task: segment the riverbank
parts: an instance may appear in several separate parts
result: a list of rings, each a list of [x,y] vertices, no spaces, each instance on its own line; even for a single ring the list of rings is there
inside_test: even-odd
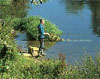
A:
[[[100,76],[100,55],[99,53],[95,59],[91,59],[93,58],[89,56],[85,56],[81,62],[77,62],[77,64],[71,65],[72,64],[67,64],[65,60],[65,55],[61,54],[59,54],[59,58],[55,60],[51,59],[46,59],[45,57],[39,58],[31,58],[25,57],[21,54],[17,52],[16,54],[11,54],[13,55],[9,54],[7,55],[2,59],[0,59],[0,79],[8,79],[12,78],[17,79],[88,79],[86,78],[91,79],[98,79],[100,78],[99,74]]]

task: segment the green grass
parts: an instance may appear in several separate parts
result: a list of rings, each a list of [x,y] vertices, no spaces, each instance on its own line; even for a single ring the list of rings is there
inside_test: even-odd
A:
[[[64,55],[60,54],[60,55],[59,59],[54,60],[50,59],[49,60],[44,58],[36,58],[38,59],[33,58],[29,58],[25,57],[22,55],[18,55],[17,53],[13,59],[9,57],[9,54],[7,58],[0,59],[0,79],[100,79],[100,55],[98,54],[97,58],[96,56],[94,61],[91,56],[86,56],[84,60],[80,63],[82,64],[73,65],[70,65],[66,63]]]
[[[38,59],[28,58],[24,57],[21,55],[19,56],[18,56],[12,60],[7,59],[3,58],[5,59],[1,59],[0,70],[1,68],[0,73],[0,79],[2,78],[3,79],[56,79],[57,77],[57,79],[61,76],[59,75],[63,75],[63,71],[61,69],[63,68],[64,70],[64,67],[62,67],[61,62],[60,60],[56,60],[58,61],[43,59],[44,58],[40,59],[42,58]]]

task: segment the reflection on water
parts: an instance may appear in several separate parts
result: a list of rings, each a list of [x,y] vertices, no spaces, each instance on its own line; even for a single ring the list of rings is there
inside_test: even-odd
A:
[[[64,3],[66,10],[70,12],[71,13],[75,13],[76,14],[81,10],[84,8],[84,1],[72,0],[60,0],[61,3]]]
[[[39,41],[28,41],[28,40],[27,36],[25,32],[20,32],[20,34],[19,32],[15,38],[16,42],[16,43],[18,46],[18,48],[20,48],[25,51],[28,51],[28,47],[31,46],[35,47],[39,47]],[[45,49],[47,49],[51,47],[55,44],[55,42],[45,41]]]
[[[52,0],[52,1],[45,4],[41,5],[38,7],[30,5],[31,9],[29,11],[28,16],[35,15],[39,15],[45,18],[46,18],[56,24],[64,33],[61,37],[65,39],[66,40],[70,39],[70,41],[68,42],[58,42],[53,46],[47,50],[46,49],[47,55],[47,57],[52,57],[54,58],[60,52],[65,53],[67,58],[66,60],[73,63],[74,59],[77,59],[85,53],[87,53],[92,56],[95,56],[97,51],[100,52],[100,38],[96,36],[99,35],[100,31],[99,20],[99,15],[100,15],[99,11],[100,5],[100,1],[82,0],[81,1],[77,0]],[[96,33],[98,35],[95,35]],[[95,34],[93,34],[94,32]],[[76,42],[73,42],[74,41]]]
[[[38,5],[42,4],[47,2],[49,0],[31,0],[31,4]]]
[[[98,35],[100,36],[100,1],[98,1],[86,0],[82,1],[84,0],[80,1],[74,0],[76,1],[72,0],[61,0],[60,2],[64,3],[66,10],[72,14],[72,13],[75,14],[76,14],[83,10],[87,4],[87,8],[89,8],[92,14],[91,19],[92,17],[92,25],[91,23],[93,30],[93,32]],[[87,17],[86,15],[85,17]]]
[[[100,1],[96,1],[94,2],[89,2],[88,4],[92,13],[92,24],[93,32],[98,35],[100,36]]]

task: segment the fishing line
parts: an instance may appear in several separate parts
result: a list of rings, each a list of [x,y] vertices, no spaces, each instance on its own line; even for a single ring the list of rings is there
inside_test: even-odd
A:
[[[88,38],[89,39],[84,38],[82,39],[80,38],[74,39],[75,37],[74,36],[78,35],[79,37],[79,35],[83,36],[86,35],[87,36],[91,34],[81,33],[63,33],[62,36],[66,37],[64,38],[64,42],[92,42],[92,40]],[[70,37],[70,38],[69,39],[69,37]]]

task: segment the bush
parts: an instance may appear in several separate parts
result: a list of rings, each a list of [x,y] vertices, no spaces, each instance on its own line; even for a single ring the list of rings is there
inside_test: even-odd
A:
[[[2,78],[4,79],[8,79],[12,78],[17,79],[63,79],[65,78],[60,76],[65,72],[62,72],[62,68],[65,69],[60,65],[62,65],[60,60],[54,60],[56,61],[52,60],[42,59],[43,60],[39,59],[27,58],[22,56],[21,54],[20,56],[18,56],[12,60],[4,58],[5,59],[0,59],[0,79]]]
[[[11,0],[0,0],[0,5],[9,5],[11,2]]]
[[[12,35],[13,28],[12,28],[8,26],[3,26],[0,30],[0,44],[4,44],[5,43],[11,46],[16,48],[16,45],[14,41],[13,34]]]
[[[14,55],[18,53],[13,53],[13,52],[17,52],[17,47],[14,41],[13,35],[11,33],[13,29],[11,27],[7,26],[3,26],[0,30],[0,58],[6,57],[6,59],[9,55],[12,60],[13,60],[14,57],[16,57],[16,55]]]
[[[26,32],[30,39],[37,39],[38,38],[37,34],[38,36],[38,31],[37,26],[39,25],[40,21],[38,20],[42,17],[36,16],[32,16],[27,18],[21,18],[23,19],[19,18],[13,19],[13,21],[11,22],[13,22],[12,26],[16,29],[18,30],[19,29],[26,31]],[[56,25],[53,24],[49,21],[45,19],[45,32],[47,32],[51,34],[58,35],[56,36],[60,36],[62,32],[58,29]]]
[[[69,66],[67,69],[67,74],[66,79],[100,79],[100,55],[98,55],[95,59],[95,60],[91,57],[90,56],[86,56],[83,61],[79,64],[74,66]]]
[[[96,60],[91,59],[93,58],[89,56],[85,57],[84,61],[81,62],[81,64],[75,65],[66,65],[64,55],[61,55],[60,53],[60,57],[58,61],[57,59],[55,60],[42,59],[40,58],[36,59],[23,57],[23,55],[18,55],[14,58],[12,59],[14,60],[11,60],[11,56],[8,55],[7,59],[6,57],[2,59],[0,59],[0,79],[8,79],[12,78],[17,79],[100,79],[100,55],[99,55],[94,59]]]

